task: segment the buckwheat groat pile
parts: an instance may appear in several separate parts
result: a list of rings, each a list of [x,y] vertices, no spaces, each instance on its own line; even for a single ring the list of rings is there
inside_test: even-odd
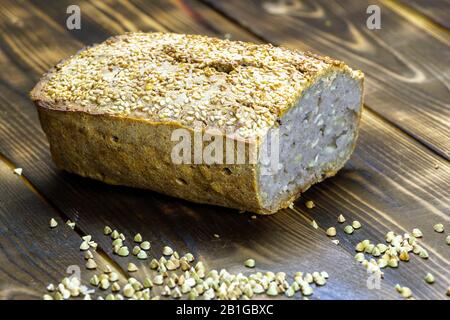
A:
[[[260,213],[272,213],[287,206],[303,191],[313,184],[335,174],[350,156],[355,144],[362,104],[362,73],[351,69],[341,62],[329,58],[271,46],[216,39],[202,36],[158,33],[134,33],[112,38],[101,44],[86,49],[63,61],[47,73],[30,93],[38,108],[42,125],[49,139],[54,162],[62,169],[109,183],[145,188],[197,202],[215,204]],[[174,129],[186,129],[194,144],[195,132],[214,133],[214,138],[223,140],[223,151],[213,163],[194,157],[194,146],[187,162],[180,164],[173,160],[174,146],[180,141],[171,141]],[[236,163],[239,152],[237,141],[244,144],[245,163]],[[269,150],[271,162],[263,161],[264,150]],[[256,150],[257,160],[252,162],[251,150]],[[207,152],[208,141],[203,150]]]

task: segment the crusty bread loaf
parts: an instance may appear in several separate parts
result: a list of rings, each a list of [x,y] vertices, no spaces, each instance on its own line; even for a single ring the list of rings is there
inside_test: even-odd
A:
[[[42,126],[49,140],[53,159],[59,168],[108,183],[144,188],[197,202],[225,206],[258,213],[272,213],[287,206],[302,192],[315,183],[335,174],[345,163],[354,149],[362,106],[363,76],[360,71],[354,71],[343,63],[330,58],[272,46],[216,39],[203,36],[159,33],[133,33],[111,38],[101,44],[90,47],[61,62],[44,76],[31,92],[31,97],[38,109]],[[182,162],[174,159],[174,148],[180,141],[174,140],[174,133],[178,129],[184,130],[195,142],[198,134],[209,135],[204,141],[223,141],[224,155],[214,156],[215,162],[201,161],[195,151],[189,152]],[[233,154],[228,160],[229,151],[239,155],[244,150],[245,161],[238,162]],[[270,151],[270,162],[263,161],[263,150]]]

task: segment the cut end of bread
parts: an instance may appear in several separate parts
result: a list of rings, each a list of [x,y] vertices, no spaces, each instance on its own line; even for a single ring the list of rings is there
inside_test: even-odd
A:
[[[343,166],[350,156],[356,143],[359,121],[362,105],[362,78],[351,73],[331,72],[321,77],[303,93],[296,105],[283,115],[279,121],[279,126],[272,128],[269,132],[264,143],[269,146],[272,136],[277,134],[279,155],[278,164],[271,161],[261,163],[259,174],[259,191],[263,206],[268,212],[273,212],[282,207],[286,207],[301,193],[313,184],[321,181],[325,178],[333,175]],[[266,152],[272,150],[270,146],[265,148]],[[277,161],[276,157],[271,159]]]

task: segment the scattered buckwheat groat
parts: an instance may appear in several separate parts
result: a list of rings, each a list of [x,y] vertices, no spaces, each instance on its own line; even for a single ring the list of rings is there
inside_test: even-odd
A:
[[[246,267],[250,268],[254,268],[255,266],[255,260],[253,259],[247,259],[244,264],[245,264]]]
[[[439,224],[435,224],[433,227],[433,228],[436,232],[440,233],[444,232],[444,227],[442,223],[437,223]]]
[[[50,228],[56,228],[58,225],[57,221],[53,218],[52,217],[49,223],[50,224]]]
[[[315,205],[313,201],[312,200],[308,200],[307,202],[306,200],[305,206],[309,209],[311,209],[315,207]]]
[[[356,220],[352,222],[352,225],[353,229],[357,229],[361,228],[361,223],[358,221]]]
[[[112,229],[108,226],[105,226],[103,231],[105,235],[110,235],[112,233]]]
[[[425,281],[430,284],[434,283],[435,282],[435,278],[434,277],[431,273],[427,273],[425,277]]]
[[[151,247],[151,245],[149,241],[143,241],[140,245],[141,249],[145,250],[149,250]]]
[[[354,228],[350,225],[347,225],[346,227],[345,225],[344,232],[348,234],[352,234],[354,232]]]
[[[120,247],[117,253],[120,256],[125,257],[129,255],[129,251],[128,247],[124,246],[123,246],[121,247]]]
[[[336,236],[336,229],[333,227],[331,227],[327,229],[326,234],[331,237]]]
[[[343,223],[347,220],[345,218],[341,213],[338,217],[338,219],[337,219],[339,223]]]
[[[194,300],[199,299],[241,299],[246,300],[264,294],[270,297],[280,296],[293,297],[297,295],[305,297],[312,295],[314,290],[313,285],[318,287],[325,285],[329,276],[326,271],[308,273],[296,272],[291,283],[284,272],[257,272],[249,274],[237,273],[231,273],[224,269],[217,270],[213,269],[209,270],[202,261],[198,261],[190,252],[182,255],[168,246],[164,246],[163,253],[158,259],[152,258],[150,264],[139,267],[132,262],[128,262],[127,271],[139,275],[140,267],[145,275],[142,281],[133,277],[129,277],[123,281],[110,265],[105,265],[99,269],[89,249],[84,252],[84,257],[87,261],[86,266],[89,272],[96,272],[90,277],[89,284],[92,289],[82,285],[80,279],[73,277],[71,279],[65,278],[57,286],[49,285],[43,299],[50,300],[64,300],[74,298],[89,300],[95,299],[100,300],[157,300],[162,297],[176,299],[185,298]],[[118,250],[119,256],[128,256],[128,249],[124,244],[127,240],[116,230],[117,235],[113,241],[114,246],[121,246]],[[92,237],[88,235],[82,238],[83,248],[89,248]],[[247,259],[243,265],[248,268],[256,268],[255,259]],[[134,246],[140,250],[137,255],[145,252],[140,246]],[[106,230],[105,235],[110,235],[115,231]],[[124,259],[134,258],[132,256]]]
[[[407,287],[403,287],[398,284],[395,287],[398,292],[406,299],[412,297],[412,290]]]
[[[75,229],[76,224],[70,220],[67,220],[66,223],[66,225],[70,227],[71,229]]]
[[[167,246],[166,245],[163,249],[163,255],[168,256],[173,254],[173,249],[171,247]]]
[[[137,266],[133,263],[129,263],[127,269],[129,272],[136,272],[138,270]]]
[[[83,241],[80,246],[80,250],[85,251],[89,249],[90,247],[87,241]]]
[[[142,237],[140,233],[137,233],[134,237],[134,242],[141,243],[143,241]]]
[[[415,228],[412,230],[412,234],[415,238],[419,238],[423,237],[423,234],[421,230],[417,228]]]
[[[97,266],[96,262],[92,259],[88,259],[86,263],[86,268],[91,270],[92,269],[96,269],[97,267]]]

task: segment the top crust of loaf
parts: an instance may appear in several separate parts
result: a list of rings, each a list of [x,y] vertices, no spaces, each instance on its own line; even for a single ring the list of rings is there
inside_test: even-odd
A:
[[[247,138],[263,136],[289,108],[294,106],[301,94],[319,75],[338,69],[356,78],[363,77],[361,71],[354,71],[342,62],[310,53],[282,48],[267,44],[260,45],[236,41],[225,40],[203,36],[166,33],[130,33],[111,38],[100,44],[83,49],[73,56],[61,62],[46,74],[31,92],[31,97],[39,106],[64,111],[77,111],[143,120],[159,123],[176,123],[182,126],[194,129],[199,125]]]

